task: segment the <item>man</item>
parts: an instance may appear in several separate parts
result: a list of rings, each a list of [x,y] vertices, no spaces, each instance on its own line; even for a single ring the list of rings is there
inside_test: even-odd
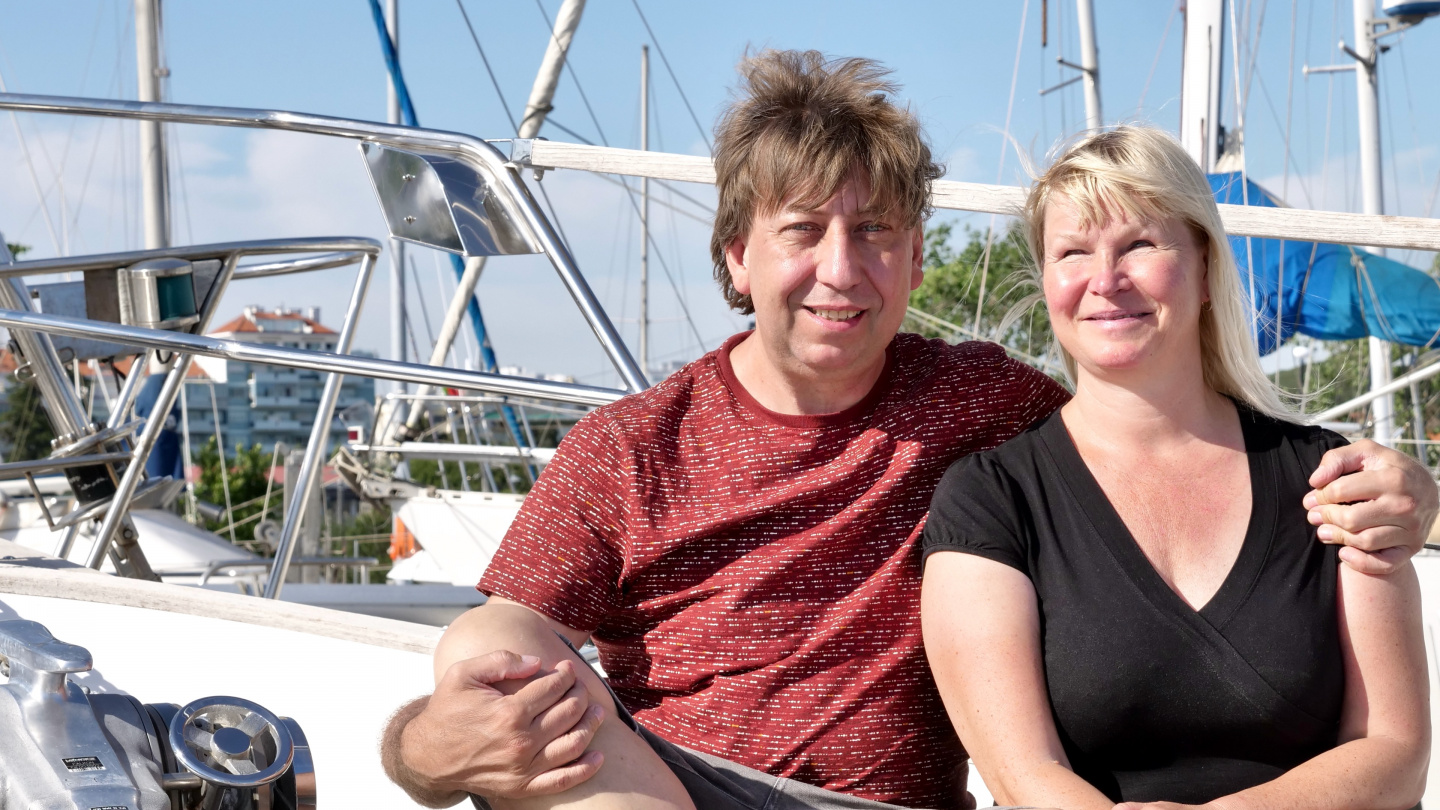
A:
[[[920,639],[918,608],[920,565],[914,548],[935,482],[956,457],[998,444],[1058,407],[1067,396],[1059,386],[985,342],[953,346],[898,333],[910,292],[922,281],[922,233],[931,182],[940,175],[913,115],[891,103],[884,71],[868,60],[825,61],[818,53],[768,52],[742,65],[747,87],[718,126],[716,162],[719,203],[711,245],[718,278],[731,306],[755,316],[755,326],[651,389],[600,409],[577,424],[527,500],[479,587],[492,598],[450,626],[435,653],[436,693],[397,712],[383,744],[387,772],[424,804],[446,807],[472,792],[500,807],[884,808],[965,806],[965,757],[931,683]],[[1371,445],[1332,453],[1314,480],[1324,501],[1363,504],[1322,507],[1325,538],[1383,552],[1375,559],[1347,549],[1351,564],[1386,567],[1408,560],[1435,513],[1435,488],[1423,471],[1392,451]],[[589,637],[597,644],[614,694],[569,649]]]

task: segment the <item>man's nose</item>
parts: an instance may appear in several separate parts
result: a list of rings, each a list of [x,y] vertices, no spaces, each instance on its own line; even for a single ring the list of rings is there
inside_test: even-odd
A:
[[[863,265],[857,238],[847,230],[836,228],[827,233],[821,246],[821,253],[816,270],[816,280],[834,289],[848,289],[860,283],[864,275]]]

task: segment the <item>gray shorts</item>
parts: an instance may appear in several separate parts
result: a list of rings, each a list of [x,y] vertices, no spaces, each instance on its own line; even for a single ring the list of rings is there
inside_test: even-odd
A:
[[[776,776],[671,743],[639,723],[605,682],[613,700],[620,720],[642,737],[670,768],[688,792],[697,810],[908,810],[899,806],[834,792],[797,780]],[[490,810],[482,798],[471,796],[476,808]],[[580,658],[572,645],[562,636],[562,641]]]

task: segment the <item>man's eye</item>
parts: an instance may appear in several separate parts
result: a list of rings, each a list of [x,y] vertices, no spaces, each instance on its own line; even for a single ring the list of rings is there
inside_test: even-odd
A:
[[[888,226],[883,223],[873,222],[871,223],[866,223],[860,226],[860,230],[867,232],[882,232],[888,230]]]

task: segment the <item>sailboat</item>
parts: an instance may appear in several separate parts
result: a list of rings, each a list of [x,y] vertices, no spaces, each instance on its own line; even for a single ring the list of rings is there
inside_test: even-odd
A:
[[[195,806],[234,792],[265,806],[297,806],[317,800],[355,806],[410,805],[379,773],[373,743],[388,709],[430,688],[429,659],[438,629],[277,601],[294,560],[303,496],[288,511],[275,564],[263,580],[263,599],[146,581],[144,552],[125,533],[127,509],[148,489],[142,470],[162,420],[139,425],[118,422],[115,427],[80,425],[55,458],[21,468],[0,464],[0,477],[62,469],[87,499],[74,522],[99,521],[80,567],[52,555],[10,546],[0,551],[0,650],[13,664],[0,711],[32,712],[35,684],[60,689],[72,717],[133,717],[131,746],[95,725],[85,734],[15,736],[0,743],[0,762],[34,762],[62,743],[76,773],[136,771],[119,763],[143,764],[151,779],[102,785],[115,806],[142,806],[145,800]],[[47,344],[55,335],[103,340],[169,356],[158,412],[166,412],[193,357],[223,357],[326,372],[329,393],[343,373],[592,408],[645,385],[645,378],[523,180],[528,171],[595,171],[680,182],[714,182],[713,165],[702,157],[522,139],[494,145],[466,135],[287,112],[2,94],[0,109],[309,132],[358,142],[392,236],[454,252],[468,264],[482,256],[538,251],[549,259],[628,388],[613,389],[345,354],[382,245],[370,239],[328,238],[180,247],[0,266],[0,277],[74,271],[113,285],[114,311],[87,305],[69,315],[35,311],[13,283],[0,283],[0,322],[25,341],[21,351],[51,389],[55,409],[67,407],[60,358]],[[337,353],[242,344],[204,336],[204,325],[231,280],[310,270],[331,261],[358,268]],[[1362,231],[1369,245],[1440,250],[1440,224],[1433,220],[1310,212],[1225,204],[1221,214],[1235,235],[1340,244]],[[941,181],[933,201],[941,208],[1003,214],[1015,212],[1025,192],[1017,187]],[[182,277],[192,293],[190,305],[150,312],[148,319],[122,314],[119,293],[158,302],[161,280]],[[306,455],[306,480],[313,481],[323,456],[334,398],[327,393],[316,419],[316,438]],[[52,771],[32,778],[41,789],[80,790]],[[93,573],[114,548],[120,578]],[[143,263],[162,259],[176,262],[149,276]],[[134,703],[102,697],[124,691],[138,698]]]

